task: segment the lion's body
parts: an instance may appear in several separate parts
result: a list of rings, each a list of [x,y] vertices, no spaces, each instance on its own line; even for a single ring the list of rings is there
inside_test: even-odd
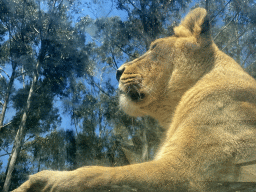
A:
[[[150,162],[113,168],[101,167],[91,167],[81,168],[72,172],[66,172],[67,178],[61,179],[57,175],[63,172],[42,172],[31,177],[29,181],[22,185],[17,191],[29,191],[33,189],[37,191],[89,191],[100,186],[119,185],[126,185],[147,190],[168,191],[176,188],[178,183],[187,183],[194,184],[194,189],[198,189],[197,181],[252,181],[256,178],[254,174],[249,172],[244,175],[243,168],[239,163],[254,160],[256,152],[256,81],[250,76],[231,58],[219,50],[211,39],[208,27],[205,10],[198,8],[191,12],[178,27],[174,28],[175,36],[159,39],[152,43],[151,48],[141,57],[123,65],[118,72],[119,87],[121,91],[120,98],[120,105],[125,112],[133,116],[151,115],[166,129],[166,138],[155,159]]]

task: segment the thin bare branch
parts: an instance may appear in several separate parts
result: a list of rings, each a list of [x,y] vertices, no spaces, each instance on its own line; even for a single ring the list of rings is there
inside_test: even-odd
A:
[[[226,48],[231,44],[236,41],[246,33],[248,31],[244,31],[244,32],[237,37],[237,38],[232,41],[229,41],[227,45],[222,49],[222,51]]]
[[[10,79],[10,77],[6,71],[1,68],[0,67],[0,71],[4,72],[9,79]]]
[[[115,70],[119,69],[118,68],[117,62],[116,62],[113,51],[113,47],[111,47],[111,52],[112,58],[114,62],[115,68],[116,66]]]
[[[229,0],[221,10],[214,16],[212,18],[210,21],[210,24],[222,11],[223,13],[223,11],[226,7],[232,0]]]
[[[28,74],[30,72],[22,72],[18,74],[16,74],[15,78],[17,78],[24,75]]]
[[[114,56],[112,52],[112,57],[116,68],[115,68],[117,71],[118,67],[118,66]]]
[[[247,59],[252,55],[254,54],[250,52],[250,54],[249,52],[241,65],[243,68],[244,66],[244,65]]]
[[[11,123],[12,125],[12,121],[10,121],[10,122],[0,127],[0,131],[4,128],[10,125]]]
[[[124,50],[123,51],[123,47],[122,49],[119,45],[115,44],[120,50],[129,56],[135,59],[136,57],[128,53]]]
[[[0,155],[0,157],[7,156],[5,155],[10,155],[12,153],[5,153],[7,154]]]
[[[218,36],[226,29],[237,16],[239,13],[237,13],[229,22],[228,24],[224,26],[214,38],[214,42]]]
[[[41,33],[36,29],[33,25],[33,29],[38,33]]]
[[[34,135],[33,135],[29,137],[23,142],[25,143],[30,139],[36,136]]]
[[[129,0],[128,1],[133,7],[141,12],[141,10],[134,5],[134,3]]]
[[[114,3],[113,0],[111,1],[112,3],[110,10],[105,17],[106,19],[113,10],[113,7]]]
[[[112,97],[104,91],[94,80],[95,79],[91,78],[92,83],[104,94],[109,97]]]

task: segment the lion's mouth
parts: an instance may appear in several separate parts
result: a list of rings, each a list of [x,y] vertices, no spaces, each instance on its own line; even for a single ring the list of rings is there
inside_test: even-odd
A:
[[[144,99],[145,98],[145,94],[143,93],[141,93],[137,91],[132,90],[128,92],[127,91],[127,95],[131,98],[132,101],[140,101]]]
[[[124,94],[128,96],[132,101],[136,102],[141,101],[145,98],[145,94],[139,91],[138,88],[137,88],[133,86],[129,86],[126,91],[120,91],[121,94]]]

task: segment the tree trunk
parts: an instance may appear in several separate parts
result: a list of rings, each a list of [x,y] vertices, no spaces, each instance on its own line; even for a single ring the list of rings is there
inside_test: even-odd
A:
[[[141,158],[142,162],[145,162],[149,160],[149,148],[147,136],[147,130],[149,126],[148,123],[148,119],[149,118],[145,117],[142,119],[144,120],[144,124],[146,125],[143,129],[141,140],[142,142],[142,153]]]
[[[148,151],[149,153],[148,144],[148,143],[146,135],[146,130],[145,127],[143,131],[142,142],[142,162],[144,162],[148,161],[149,157],[148,159],[149,156]]]
[[[35,89],[35,85],[37,81],[38,77],[39,63],[39,61],[36,66],[35,72],[34,75],[27,100],[27,104],[23,114],[22,117],[22,119],[18,130],[16,135],[12,151],[10,158],[10,161],[3,189],[3,192],[8,192],[11,181],[12,173],[13,171],[23,143],[25,135],[25,126],[27,118],[28,113],[30,109],[31,103],[31,98],[33,93]]]
[[[5,98],[5,100],[3,106],[2,111],[0,115],[0,132],[3,127],[3,123],[6,111],[10,96],[11,92],[11,91],[15,77],[16,73],[16,65],[15,63],[12,70],[12,74],[8,85],[7,92]]]
[[[205,8],[208,13],[209,13],[209,0],[205,0]]]

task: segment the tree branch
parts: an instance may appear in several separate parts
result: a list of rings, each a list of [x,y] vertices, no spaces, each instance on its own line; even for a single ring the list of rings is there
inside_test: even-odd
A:
[[[107,96],[110,97],[112,97],[104,91],[94,80],[95,79],[91,78],[91,82],[103,93]]]
[[[0,70],[0,71],[4,72],[8,78],[10,79],[10,77],[7,73],[6,71],[5,73],[5,69],[4,71],[1,67]]]
[[[12,121],[10,121],[10,122],[0,127],[0,131],[4,128],[10,125],[11,123],[12,125]]]
[[[7,156],[5,155],[10,155],[12,153],[5,153],[7,154],[0,155],[0,157]]]
[[[228,43],[222,50],[222,51],[226,48],[231,44],[236,41],[246,33],[248,31],[245,30],[242,34],[232,41],[228,42]]]
[[[228,24],[224,26],[214,38],[214,42],[216,39],[220,34],[222,32],[226,29],[237,16],[239,13],[237,13],[229,22]]]
[[[132,2],[129,0],[127,1],[136,9],[140,12],[142,11],[134,5],[133,2]]]
[[[110,11],[109,11],[105,17],[106,19],[113,10],[113,6],[114,4],[113,0],[110,2],[112,2]]]
[[[135,58],[137,58],[132,55],[128,53],[124,50],[122,49],[124,48],[122,48],[116,44],[115,44],[120,50],[129,56],[135,59]]]
[[[116,68],[115,68],[117,71],[118,67],[118,66],[114,56],[112,52],[112,57]]]
[[[244,65],[247,59],[252,55],[254,54],[250,52],[249,52],[241,65],[243,68],[244,66]]]
[[[221,13],[232,0],[229,0],[221,10],[214,16],[212,18],[210,21],[210,23]]]
[[[23,142],[25,143],[30,139],[36,136],[34,135],[33,135],[29,137]]]
[[[115,68],[117,71],[118,67],[118,66],[114,56],[112,48],[113,50],[113,47],[111,46],[111,54],[116,68]]]

